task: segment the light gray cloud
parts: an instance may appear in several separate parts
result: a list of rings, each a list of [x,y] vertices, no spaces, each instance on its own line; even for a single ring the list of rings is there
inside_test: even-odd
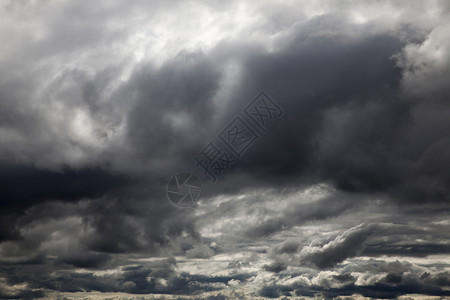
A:
[[[351,229],[338,236],[333,240],[321,246],[308,246],[303,248],[300,253],[301,263],[315,266],[319,268],[327,268],[332,267],[348,258],[356,256],[363,250],[364,244],[370,236],[376,232],[378,228],[377,225],[363,225]]]

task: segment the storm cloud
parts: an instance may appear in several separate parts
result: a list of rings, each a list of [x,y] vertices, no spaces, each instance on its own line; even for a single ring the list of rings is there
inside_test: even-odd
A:
[[[105,297],[121,295],[140,295],[147,297],[226,299],[291,296],[332,298],[341,296],[378,298],[450,296],[449,253],[450,169],[450,41],[450,5],[444,1],[419,1],[408,3],[393,1],[318,1],[314,2],[240,1],[127,1],[86,3],[65,1],[6,1],[0,5],[0,36],[4,42],[0,51],[0,185],[0,298]],[[201,181],[202,191],[190,185],[185,191],[201,196],[193,208],[183,209],[168,200],[167,187],[173,174],[191,173]],[[247,110],[257,95],[267,95],[281,112],[263,128]],[[235,120],[241,121],[255,138],[241,153],[230,148],[222,138]],[[221,161],[231,163],[213,179],[196,159],[213,142],[219,148]]]

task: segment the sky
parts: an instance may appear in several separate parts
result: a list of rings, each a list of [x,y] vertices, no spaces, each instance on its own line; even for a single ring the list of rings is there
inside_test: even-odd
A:
[[[0,3],[0,198],[0,299],[306,299],[450,299],[450,3],[446,1],[273,1],[140,1],[5,0]]]

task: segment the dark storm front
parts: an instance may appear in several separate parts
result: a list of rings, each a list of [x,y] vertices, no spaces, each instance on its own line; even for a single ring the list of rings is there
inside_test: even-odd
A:
[[[252,145],[266,134],[272,125],[284,115],[284,111],[277,102],[270,97],[267,92],[261,91],[257,95],[251,102],[247,104],[239,114],[214,138],[208,143],[204,147],[194,158],[195,165],[202,170],[202,174],[210,180],[214,182],[228,172]]]
[[[205,145],[198,154],[193,157],[196,167],[201,169],[203,175],[213,182],[222,177],[225,173],[230,171],[237,162],[252,145],[266,134],[272,125],[280,119],[284,114],[284,110],[265,92],[261,91],[223,129],[219,134]],[[189,172],[175,174],[169,181],[167,187],[167,197],[170,203],[179,208],[188,208],[195,207],[203,192],[203,188],[200,180],[193,174]]]

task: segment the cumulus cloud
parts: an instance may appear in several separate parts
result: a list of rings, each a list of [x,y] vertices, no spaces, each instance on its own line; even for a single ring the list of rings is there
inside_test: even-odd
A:
[[[186,251],[186,257],[189,258],[209,258],[214,255],[214,251],[209,247],[206,245],[201,245],[196,247],[195,247],[192,249]]]
[[[301,251],[301,261],[305,264],[311,264],[320,268],[327,268],[332,267],[348,258],[358,255],[363,249],[364,243],[377,229],[376,225],[363,226],[365,225],[352,228],[337,237],[328,243],[322,246],[310,246],[304,247]]]

